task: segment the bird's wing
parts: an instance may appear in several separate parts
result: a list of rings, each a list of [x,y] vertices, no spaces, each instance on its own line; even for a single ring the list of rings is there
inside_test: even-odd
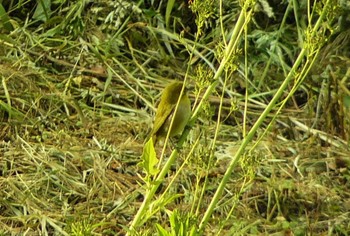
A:
[[[152,135],[158,132],[158,131],[166,121],[170,115],[171,115],[172,111],[176,105],[172,104],[170,105],[172,106],[159,106],[159,107],[156,113],[155,122],[151,133]],[[162,109],[159,109],[160,108]]]

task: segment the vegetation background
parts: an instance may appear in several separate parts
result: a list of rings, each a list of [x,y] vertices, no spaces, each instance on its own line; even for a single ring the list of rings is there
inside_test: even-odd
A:
[[[350,2],[346,0],[254,0],[211,0],[125,1],[9,0],[0,2],[0,121],[0,235],[327,235],[350,235],[350,18]],[[174,139],[164,147],[145,144],[152,122],[157,100],[163,88],[173,80],[185,81],[190,90],[193,112],[189,127],[178,141]]]

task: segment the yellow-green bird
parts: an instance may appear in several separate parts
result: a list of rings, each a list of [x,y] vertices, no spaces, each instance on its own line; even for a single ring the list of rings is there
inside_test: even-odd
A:
[[[191,103],[186,91],[186,89],[183,93],[178,105],[174,120],[172,126],[169,131],[169,127],[171,123],[172,118],[174,114],[177,103],[183,86],[183,82],[174,82],[165,87],[162,93],[155,117],[154,124],[151,134],[154,143],[161,139],[164,139],[167,135],[168,131],[169,133],[169,137],[172,137],[181,134],[187,123],[191,115]]]

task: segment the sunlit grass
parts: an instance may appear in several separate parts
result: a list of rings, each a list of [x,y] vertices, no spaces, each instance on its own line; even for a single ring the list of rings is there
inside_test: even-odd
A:
[[[0,179],[0,235],[126,235],[231,235],[284,234],[305,235],[310,234],[347,235],[349,226],[349,135],[349,41],[350,33],[344,26],[349,6],[334,0],[299,3],[291,0],[277,8],[266,1],[194,1],[179,3],[175,1],[159,2],[90,2],[81,0],[73,2],[39,1],[46,4],[43,8],[31,1],[16,3],[3,3],[0,12],[0,97],[1,136]],[[152,118],[161,90],[173,79],[186,80],[193,106],[193,115],[188,128],[180,139],[171,140],[165,149],[165,159],[160,164],[160,169],[147,176],[141,158],[146,139],[152,127]],[[156,146],[155,155],[160,156],[162,146]]]

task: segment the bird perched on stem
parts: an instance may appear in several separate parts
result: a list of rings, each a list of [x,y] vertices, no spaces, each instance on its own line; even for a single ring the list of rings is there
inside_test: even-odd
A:
[[[179,98],[182,90],[183,84],[182,82],[174,82],[165,87],[162,93],[159,104],[157,108],[153,128],[151,134],[152,139],[155,144],[161,139],[164,139],[169,131],[169,137],[172,137],[181,134],[187,123],[190,117],[191,113],[191,103],[185,89],[180,99]],[[170,127],[173,116],[175,115],[171,129]],[[176,106],[178,107],[175,113]],[[179,102],[178,106],[176,104]]]

